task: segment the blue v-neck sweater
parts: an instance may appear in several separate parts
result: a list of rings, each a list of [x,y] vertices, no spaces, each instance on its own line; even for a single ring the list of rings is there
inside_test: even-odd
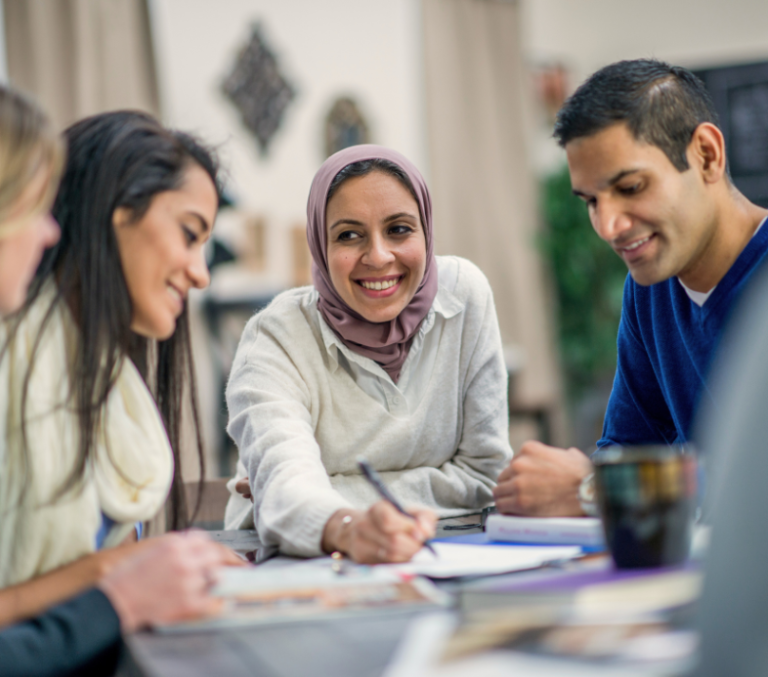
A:
[[[711,396],[707,388],[706,377],[723,330],[739,294],[768,256],[768,224],[764,224],[750,241],[701,308],[691,300],[676,277],[647,287],[640,286],[629,275],[625,283],[621,321],[619,329],[617,369],[598,447],[614,444],[682,443],[688,441],[695,411],[700,401]]]

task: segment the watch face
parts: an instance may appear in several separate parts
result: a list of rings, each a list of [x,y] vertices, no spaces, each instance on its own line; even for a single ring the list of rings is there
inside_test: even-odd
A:
[[[594,474],[591,473],[583,479],[579,488],[579,500],[586,503],[595,503],[595,489]]]

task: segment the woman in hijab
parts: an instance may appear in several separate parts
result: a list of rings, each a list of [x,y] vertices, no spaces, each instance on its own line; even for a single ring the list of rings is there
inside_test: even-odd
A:
[[[454,517],[490,505],[497,474],[511,456],[507,428],[507,378],[492,293],[485,277],[472,263],[458,257],[435,257],[430,194],[418,169],[400,153],[378,146],[361,144],[332,155],[317,172],[309,194],[307,235],[313,260],[313,286],[284,292],[248,323],[241,340],[228,384],[229,431],[239,448],[238,476],[230,483],[227,528],[256,528],[261,542],[291,555],[312,556],[339,550],[359,562],[408,561],[434,531],[435,517]],[[414,520],[403,516],[378,497],[357,468],[356,457],[365,456],[401,502],[425,507],[411,510]]]

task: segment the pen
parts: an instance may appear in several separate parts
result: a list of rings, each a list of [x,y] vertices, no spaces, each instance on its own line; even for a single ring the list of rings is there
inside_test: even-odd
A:
[[[364,476],[382,498],[390,503],[400,513],[413,519],[413,515],[407,512],[386,486],[377,472],[364,457],[358,456],[356,461]],[[437,558],[438,554],[428,539],[422,544]]]

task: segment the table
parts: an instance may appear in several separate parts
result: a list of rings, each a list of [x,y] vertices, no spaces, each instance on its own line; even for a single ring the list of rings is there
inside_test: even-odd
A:
[[[265,627],[257,627],[219,633],[208,632],[180,635],[164,635],[147,632],[126,639],[130,654],[120,674],[126,676],[162,677],[259,676],[290,677],[309,674],[358,677],[374,677],[381,674],[407,626],[422,611],[414,611],[392,615],[303,622]],[[255,531],[250,530],[208,532],[213,539],[254,560],[260,561],[272,554],[262,548]],[[460,517],[442,520],[438,523],[437,537],[480,532],[481,512]]]
[[[126,639],[130,654],[121,670],[120,677],[251,677],[295,677],[301,675],[328,675],[334,677],[379,677],[390,662],[409,625],[425,613],[421,609],[390,614],[375,614],[327,620],[316,620],[177,635],[167,635],[144,632]],[[629,669],[544,658],[508,652],[497,652],[493,655],[472,658],[464,674],[503,675],[514,674],[518,677],[581,677],[607,677],[618,674],[645,677],[671,674],[650,669]],[[254,531],[212,532],[213,538],[242,553],[250,552],[259,544]],[[475,515],[444,522],[440,527],[443,534],[459,534],[482,530],[474,528],[463,531],[445,530],[446,526],[467,525],[478,519]],[[444,677],[454,677],[450,666]],[[456,589],[456,583],[448,583],[446,589]],[[281,565],[280,561],[272,561],[265,566]],[[524,577],[535,574],[514,574]]]

